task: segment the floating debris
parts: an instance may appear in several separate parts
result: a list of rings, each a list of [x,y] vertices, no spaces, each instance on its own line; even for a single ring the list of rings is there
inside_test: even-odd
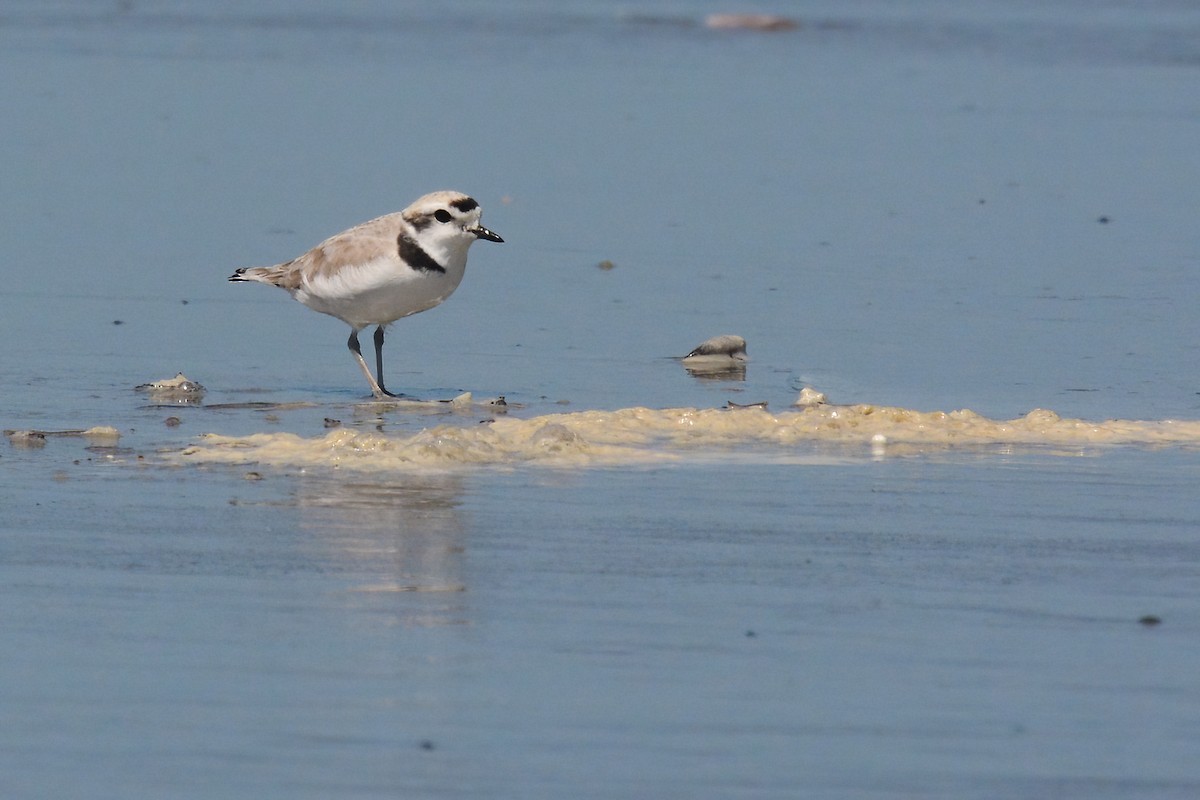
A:
[[[794,30],[800,27],[800,22],[786,17],[768,14],[711,14],[705,18],[705,28],[721,30],[747,30],[772,32]]]
[[[463,409],[470,408],[474,403],[472,392],[464,392],[448,400],[440,400],[435,402],[445,405],[449,405],[453,409]],[[413,401],[417,403],[422,401]]]
[[[4,432],[13,446],[31,448],[37,448],[44,447],[47,439],[53,437],[77,437],[86,438],[92,446],[108,447],[114,445],[121,435],[116,428],[109,426],[98,426],[88,429],[48,430],[5,430]]]
[[[766,401],[744,404],[740,404],[733,401],[727,401],[727,408],[734,409],[759,409],[766,410],[769,405]]]
[[[45,446],[46,440],[46,434],[40,431],[26,430],[6,430],[5,433],[12,445],[17,447],[34,448],[40,448]]]
[[[615,264],[610,260],[606,259],[601,261],[597,264],[597,268],[603,271],[609,271],[615,268]]]
[[[797,399],[793,404],[794,407],[809,407],[822,405],[827,402],[826,395],[809,387],[803,387]]]
[[[206,390],[201,384],[186,377],[183,373],[179,372],[174,378],[160,380],[138,385],[135,390],[148,393],[155,402],[181,405],[198,404],[202,399]]]
[[[167,427],[172,428],[177,427],[181,425],[181,418],[174,416],[170,416],[165,419],[164,423]]]
[[[210,404],[203,406],[209,410],[291,410],[317,407],[316,403],[303,401],[287,402],[253,401],[237,402]]]
[[[324,420],[324,427],[328,429],[329,428],[334,428],[342,426],[342,420],[327,417]]]

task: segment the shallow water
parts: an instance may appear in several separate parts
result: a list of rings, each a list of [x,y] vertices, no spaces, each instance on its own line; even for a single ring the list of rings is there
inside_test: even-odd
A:
[[[707,3],[677,3],[636,13],[609,3],[343,7],[218,4],[13,6],[0,17],[5,288],[0,293],[0,429],[58,431],[114,426],[120,438],[47,435],[0,441],[0,545],[6,658],[0,660],[0,794],[6,797],[376,797],[1196,797],[1200,785],[1200,686],[1196,682],[1200,455],[1186,434],[1200,420],[1196,211],[1198,14],[1189,4],[781,4],[803,27],[776,34],[706,30]],[[472,192],[505,245],[474,247],[464,285],[439,309],[396,323],[388,337],[389,386],[434,401],[472,392],[470,405],[373,404],[345,347],[345,327],[265,287],[226,284],[234,267],[286,260],[334,232],[439,187]],[[723,332],[749,340],[745,379],[696,378],[672,358]],[[208,388],[199,404],[176,405],[133,388],[182,371]],[[278,460],[245,446],[265,434],[299,444]],[[790,408],[805,385],[827,393],[831,407]],[[869,410],[849,434],[826,415]]]

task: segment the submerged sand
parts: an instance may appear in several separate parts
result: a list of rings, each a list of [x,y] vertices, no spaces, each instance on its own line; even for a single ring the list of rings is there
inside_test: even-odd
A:
[[[368,471],[414,468],[528,464],[577,467],[731,458],[768,461],[813,454],[813,445],[838,445],[842,456],[884,457],[934,449],[986,449],[999,444],[1040,448],[1063,455],[1078,455],[1093,448],[1117,445],[1150,446],[1200,444],[1200,421],[1085,420],[1064,418],[1051,411],[1038,409],[1013,420],[993,420],[969,410],[924,412],[902,408],[863,404],[857,405],[821,405],[776,413],[760,408],[659,409],[639,408],[543,415],[525,419],[504,416],[471,426],[439,425],[412,435],[392,435],[343,427],[310,439],[290,433],[264,433],[238,437],[207,434],[196,444],[168,457],[175,462],[253,464],[283,467],[336,467]]]

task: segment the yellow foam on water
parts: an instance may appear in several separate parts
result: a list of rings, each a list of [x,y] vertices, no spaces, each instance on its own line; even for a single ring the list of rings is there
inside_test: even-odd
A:
[[[342,427],[322,436],[307,438],[287,433],[266,433],[237,437],[210,434],[172,459],[192,463],[250,463],[290,467],[329,466],[366,470],[493,465],[598,466],[728,456],[772,458],[819,443],[846,445],[846,451],[879,457],[920,448],[976,447],[999,444],[1058,447],[1062,453],[1102,445],[1200,445],[1200,421],[1085,420],[1064,418],[1041,408],[1013,420],[992,420],[971,411],[929,412],[865,404],[844,406],[822,405],[776,413],[758,408],[718,409],[665,409],[633,408],[546,415],[523,419],[507,416],[472,426],[439,425],[412,435],[391,435]]]

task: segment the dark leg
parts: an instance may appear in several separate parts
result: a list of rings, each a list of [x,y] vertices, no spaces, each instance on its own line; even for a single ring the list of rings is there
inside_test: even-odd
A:
[[[357,330],[352,330],[347,343],[348,347],[354,356],[368,382],[371,387],[373,396],[380,400],[387,395],[371,373],[362,355],[359,340],[357,334]]]
[[[382,349],[384,341],[384,325],[379,325],[376,330],[374,336],[374,345],[375,347],[378,383],[379,388],[385,395],[393,397],[399,396],[388,391],[384,386]]]

